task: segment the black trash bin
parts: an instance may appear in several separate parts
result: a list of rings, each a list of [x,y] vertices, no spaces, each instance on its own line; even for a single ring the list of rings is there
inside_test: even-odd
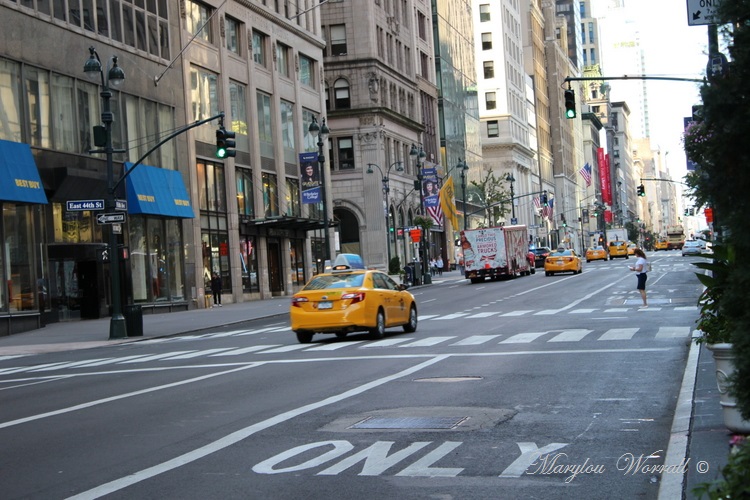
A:
[[[128,337],[143,336],[143,322],[142,309],[141,305],[135,305],[132,304],[123,306],[123,314],[126,324],[126,333]]]

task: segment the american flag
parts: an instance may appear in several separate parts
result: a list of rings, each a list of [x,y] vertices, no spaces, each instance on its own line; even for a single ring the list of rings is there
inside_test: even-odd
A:
[[[554,206],[554,198],[549,198],[547,206],[543,207],[542,210],[542,217],[547,219],[552,220],[553,216]]]
[[[433,207],[425,207],[426,211],[430,215],[434,222],[438,226],[443,226],[443,212],[440,203]]]
[[[586,182],[587,187],[591,185],[592,175],[592,171],[591,167],[588,162],[579,170],[579,172],[583,177]]]

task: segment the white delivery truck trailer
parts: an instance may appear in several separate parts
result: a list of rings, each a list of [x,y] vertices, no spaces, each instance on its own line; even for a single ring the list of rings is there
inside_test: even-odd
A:
[[[526,226],[516,225],[481,229],[461,230],[460,249],[463,255],[464,275],[474,283],[479,283],[488,278],[495,280],[503,276],[512,277],[531,274],[529,259],[528,235]]]

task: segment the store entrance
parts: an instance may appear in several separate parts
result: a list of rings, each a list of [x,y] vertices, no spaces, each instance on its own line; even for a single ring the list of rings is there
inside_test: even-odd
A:
[[[272,296],[282,296],[284,291],[283,280],[283,273],[281,255],[281,246],[279,240],[268,238],[268,255],[269,285]]]

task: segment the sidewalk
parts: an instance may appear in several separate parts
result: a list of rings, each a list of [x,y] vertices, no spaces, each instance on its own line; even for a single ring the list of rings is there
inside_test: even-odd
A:
[[[691,342],[690,353],[686,366],[664,465],[680,464],[681,460],[687,461],[686,474],[664,474],[661,479],[658,498],[662,500],[695,499],[692,489],[702,482],[708,482],[717,478],[728,457],[730,433],[724,426],[715,375],[715,365],[710,351]],[[8,336],[0,337],[0,357],[74,350],[139,341],[144,339],[162,337],[223,327],[257,318],[278,317],[280,323],[286,322],[291,297],[281,297],[235,304],[225,304],[222,308],[200,309],[176,313],[149,314],[143,315],[143,336],[108,341],[110,318],[52,323],[40,329]],[[433,283],[461,278],[457,270],[433,277]],[[709,470],[702,474],[696,470],[701,462],[708,464]]]

